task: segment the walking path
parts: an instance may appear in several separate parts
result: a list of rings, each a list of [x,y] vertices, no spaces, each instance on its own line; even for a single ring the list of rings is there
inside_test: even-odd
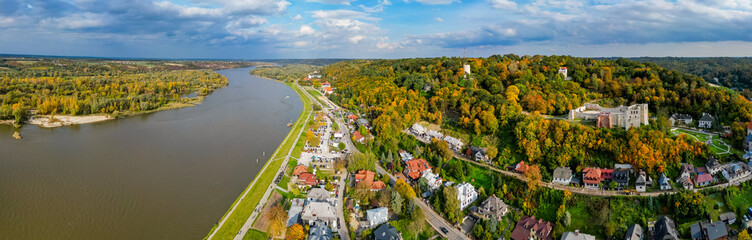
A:
[[[723,141],[721,140],[718,141],[723,145],[723,147],[716,145],[714,141],[713,142],[714,136],[714,134],[709,133],[690,129],[686,128],[672,128],[670,131],[675,135],[684,134],[680,132],[678,133],[675,131],[681,129],[681,130],[699,134],[708,135],[708,137],[709,141],[706,142],[699,139],[695,136],[691,134],[685,134],[700,142],[702,142],[708,145],[719,149],[723,151],[724,152],[721,152],[715,153],[719,155],[730,154],[731,146],[730,146]]]

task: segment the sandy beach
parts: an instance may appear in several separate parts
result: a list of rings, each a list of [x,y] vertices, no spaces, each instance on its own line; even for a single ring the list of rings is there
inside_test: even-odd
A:
[[[57,115],[52,119],[47,115],[36,115],[31,117],[28,121],[29,124],[37,125],[43,127],[48,128],[65,126],[77,124],[84,124],[110,120],[115,118],[108,115],[98,115],[76,116]]]

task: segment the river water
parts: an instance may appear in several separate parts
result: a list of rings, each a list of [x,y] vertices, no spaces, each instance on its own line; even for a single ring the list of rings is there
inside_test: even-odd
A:
[[[0,125],[0,239],[202,239],[251,181],[288,132],[287,123],[298,117],[302,110],[302,101],[292,89],[281,83],[248,75],[249,68],[217,71],[229,78],[229,86],[216,91],[195,107],[164,111],[104,122],[48,129],[28,125],[21,130],[23,140],[16,140],[11,137],[13,130],[10,126]],[[291,97],[281,102],[285,96]]]

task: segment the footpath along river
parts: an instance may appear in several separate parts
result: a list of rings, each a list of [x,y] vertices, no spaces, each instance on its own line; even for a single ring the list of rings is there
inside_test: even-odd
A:
[[[249,68],[217,71],[229,79],[229,86],[216,91],[195,107],[164,111],[104,122],[55,128],[42,128],[26,124],[21,131],[23,140],[12,139],[13,127],[0,124],[0,239],[202,239],[206,233],[227,210],[260,169],[288,132],[287,123],[298,117],[302,110],[302,101],[291,88],[281,83],[248,75]]]

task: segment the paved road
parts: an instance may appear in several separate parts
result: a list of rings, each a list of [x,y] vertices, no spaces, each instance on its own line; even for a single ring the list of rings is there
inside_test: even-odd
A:
[[[558,190],[567,190],[573,193],[585,195],[608,197],[613,196],[628,196],[624,191],[605,190],[583,188],[581,187],[565,186],[560,184],[556,184],[548,182],[541,182],[540,186],[551,188]],[[463,155],[453,151],[454,156],[458,159],[475,164],[480,165],[493,171],[509,176],[514,177],[527,183],[528,179],[517,173],[497,168],[489,164],[478,162],[470,159]],[[675,194],[680,189],[674,189],[669,191],[647,192],[634,192],[632,196],[658,196],[662,194]],[[729,185],[737,185],[748,180],[752,179],[752,175],[740,179],[729,183],[721,184],[705,187],[699,189],[720,188],[724,188]],[[426,142],[426,141],[416,137],[419,141]]]
[[[337,216],[340,221],[338,223],[338,229],[335,230],[340,234],[340,239],[345,240],[350,240],[349,231],[345,223],[346,219],[344,216],[344,201],[343,203],[345,184],[345,180],[347,175],[347,171],[341,171],[340,178],[338,185],[337,193],[339,194],[337,198],[337,206],[335,206]],[[314,104],[318,104],[317,98],[314,97],[307,92],[306,89],[296,83],[297,86],[302,89],[306,96],[310,98]],[[331,109],[326,106],[322,106],[322,110],[331,117],[333,121],[337,121],[333,114],[329,114]],[[342,132],[347,132],[346,130]],[[340,126],[342,126],[339,122]]]
[[[427,205],[420,199],[416,197],[414,200],[423,211],[425,215],[426,220],[432,228],[433,228],[442,236],[452,239],[470,239],[464,235],[450,223],[434,211],[431,207]],[[347,125],[341,120],[343,119],[337,117],[332,114],[336,122],[340,125],[340,129],[344,134],[342,142],[344,142],[349,152],[354,153],[358,151],[353,144],[346,128]],[[379,174],[387,174],[392,180],[396,180],[397,178],[391,174],[385,171],[382,167],[377,164],[376,169]],[[324,100],[329,106],[338,106],[332,102],[328,98]],[[444,234],[441,230],[442,227],[448,229],[448,234]]]
[[[453,225],[451,224],[438,214],[429,206],[417,197],[412,198],[422,210],[425,216],[426,221],[441,235],[450,239],[471,239],[466,236],[459,230],[453,227]],[[384,170],[381,166],[377,165],[376,169],[379,174],[386,174],[392,179],[396,179],[396,177]],[[441,228],[444,228],[448,230],[448,234],[444,234]]]
[[[273,190],[275,189],[276,184],[273,180],[267,188],[261,200],[254,210],[250,217],[246,221],[241,229],[240,233],[236,235],[234,239],[241,240],[244,236],[248,229],[250,229],[253,223],[261,210],[268,200],[268,198]],[[239,204],[245,197],[261,175],[272,162],[279,159],[270,159],[259,172],[251,184],[243,193],[238,201]],[[221,220],[214,232],[211,233],[207,239],[211,240],[218,229],[220,229],[228,218],[235,211],[238,204],[235,204],[226,215],[226,217]],[[281,167],[277,170],[277,174],[274,175],[275,177],[282,173],[286,167],[292,151],[295,147],[291,147],[288,152]],[[293,142],[297,142],[304,128],[301,128],[300,132],[296,133],[289,133],[281,143],[285,143],[291,136],[296,136],[296,140]],[[305,124],[307,119],[310,117],[313,112],[312,110],[305,119],[294,125],[296,126],[299,124]],[[279,148],[270,156],[275,156],[281,148]]]

